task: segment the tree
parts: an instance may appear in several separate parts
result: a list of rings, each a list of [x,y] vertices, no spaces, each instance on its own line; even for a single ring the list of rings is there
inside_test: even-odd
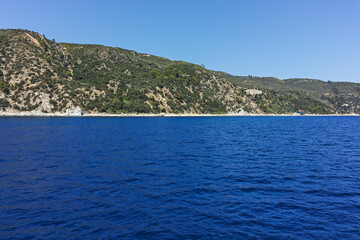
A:
[[[0,90],[5,93],[7,94],[11,91],[9,91],[9,87],[8,84],[1,80],[0,81]]]
[[[184,98],[184,96],[180,93],[176,93],[175,96],[176,100],[180,101],[178,102],[183,102]]]
[[[157,77],[159,74],[159,72],[153,69],[153,70],[150,71],[150,74],[151,78],[157,78]]]

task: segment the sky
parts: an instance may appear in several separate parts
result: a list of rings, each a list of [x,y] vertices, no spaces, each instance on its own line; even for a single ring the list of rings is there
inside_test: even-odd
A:
[[[103,0],[99,1],[87,0],[56,0],[0,0],[0,28],[19,28],[35,31],[59,42],[99,44],[133,50],[140,52],[198,64],[204,64],[206,68],[241,76],[274,76],[282,79],[291,78],[313,78],[328,81],[345,81],[360,82],[360,0],[150,0]]]

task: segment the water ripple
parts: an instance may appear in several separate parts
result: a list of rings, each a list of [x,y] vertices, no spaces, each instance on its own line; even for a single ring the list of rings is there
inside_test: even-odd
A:
[[[0,225],[1,239],[359,239],[360,232],[360,122],[358,117],[211,117],[203,118],[0,118]]]

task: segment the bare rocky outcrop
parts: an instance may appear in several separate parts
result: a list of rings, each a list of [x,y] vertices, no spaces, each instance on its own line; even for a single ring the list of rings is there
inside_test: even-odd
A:
[[[247,89],[246,92],[246,94],[251,95],[259,95],[263,94],[263,91],[256,89]]]
[[[66,109],[65,114],[69,116],[82,116],[83,114],[82,109],[78,106],[74,107],[76,106],[71,106],[70,108]]]

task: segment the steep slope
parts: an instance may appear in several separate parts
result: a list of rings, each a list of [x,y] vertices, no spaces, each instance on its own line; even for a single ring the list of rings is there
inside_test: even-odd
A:
[[[72,57],[64,47],[46,39],[39,34],[27,31],[19,30],[0,30],[0,79],[3,78],[2,85],[6,86],[7,90],[0,94],[0,107],[8,109],[14,109],[28,111],[40,108],[45,112],[54,110],[53,103],[58,102],[62,102],[66,108],[72,104],[68,96],[71,91],[68,83],[71,79],[68,77],[71,72]]]
[[[135,52],[118,48],[95,45],[57,43],[37,33],[25,30],[0,30],[0,110],[9,112],[18,111],[63,112],[72,107],[78,106],[87,113],[96,113],[100,112],[115,113],[220,113],[245,111],[251,113],[292,113],[299,109],[304,109],[310,113],[359,113],[358,93],[354,92],[358,84],[342,83],[331,88],[334,92],[328,93],[328,89],[320,94],[315,91],[311,94],[307,83],[295,80],[288,80],[236,77],[223,73],[211,71],[197,65]],[[336,87],[340,92],[340,97],[346,96],[353,94],[352,98],[333,101]],[[349,102],[347,109],[343,102]]]

